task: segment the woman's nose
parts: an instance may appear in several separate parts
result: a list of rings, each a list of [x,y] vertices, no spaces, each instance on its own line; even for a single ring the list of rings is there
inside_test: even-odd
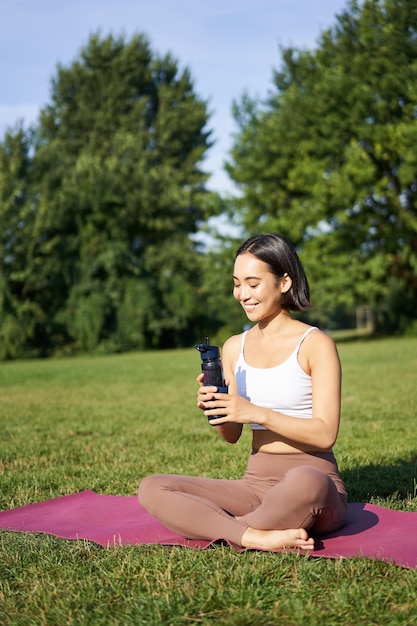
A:
[[[250,297],[249,289],[246,287],[242,286],[241,289],[240,295],[240,299],[244,301],[245,300],[249,299]]]

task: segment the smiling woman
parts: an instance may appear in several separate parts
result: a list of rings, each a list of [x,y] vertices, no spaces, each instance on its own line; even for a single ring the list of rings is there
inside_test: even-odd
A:
[[[343,525],[347,509],[347,496],[332,449],[338,433],[340,417],[341,373],[339,358],[333,341],[324,333],[293,318],[290,311],[300,311],[310,306],[308,282],[295,250],[287,240],[275,233],[251,237],[237,251],[234,269],[234,297],[239,301],[253,325],[249,330],[228,339],[223,348],[223,361],[228,393],[220,393],[216,387],[203,385],[203,375],[199,376],[198,404],[222,438],[231,444],[239,441],[245,423],[252,428],[252,448],[246,473],[240,480],[203,478],[175,475],[150,475],[139,484],[140,503],[170,529],[190,539],[226,539],[246,548],[267,550],[291,547],[313,550],[315,536],[338,529]]]

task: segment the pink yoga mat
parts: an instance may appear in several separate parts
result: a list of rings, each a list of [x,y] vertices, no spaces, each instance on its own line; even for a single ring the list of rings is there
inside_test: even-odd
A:
[[[151,544],[177,545],[195,548],[206,548],[213,542],[202,540],[187,540],[167,529],[140,506],[136,496],[105,496],[88,490],[82,492],[10,510],[0,512],[0,528],[22,532],[39,532],[74,540],[79,539],[90,540],[103,546]],[[360,556],[391,562],[406,568],[417,568],[417,513],[395,511],[370,504],[352,503],[349,507],[346,525],[337,532],[316,539],[312,556],[334,558]],[[241,552],[241,547],[232,546]]]

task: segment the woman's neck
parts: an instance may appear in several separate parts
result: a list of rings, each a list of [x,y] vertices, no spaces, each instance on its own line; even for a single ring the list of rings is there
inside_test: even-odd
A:
[[[281,333],[287,329],[288,325],[294,321],[289,311],[285,310],[281,310],[278,314],[273,317],[269,319],[262,320],[257,323],[257,328],[260,335],[264,336],[268,336],[274,334]]]

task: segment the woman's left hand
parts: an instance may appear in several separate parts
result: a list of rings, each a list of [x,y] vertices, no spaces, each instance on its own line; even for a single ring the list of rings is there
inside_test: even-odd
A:
[[[241,396],[233,394],[217,393],[212,393],[210,399],[204,400],[204,414],[208,417],[215,415],[220,417],[210,420],[210,425],[219,425],[232,422],[242,424],[251,423],[256,421],[257,407]]]

